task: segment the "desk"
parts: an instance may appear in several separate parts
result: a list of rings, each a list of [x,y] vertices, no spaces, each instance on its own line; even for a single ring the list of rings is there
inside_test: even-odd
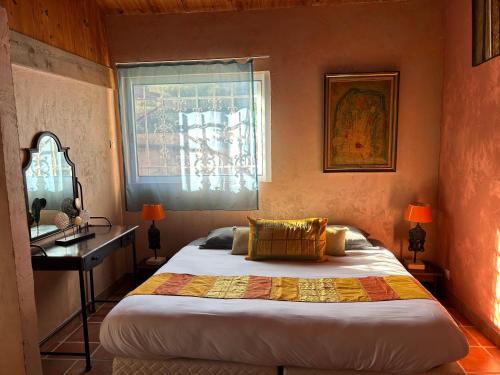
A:
[[[46,353],[42,352],[41,354],[62,355],[77,355],[85,356],[86,362],[86,370],[89,371],[91,367],[87,315],[87,306],[91,312],[95,312],[95,303],[100,301],[95,299],[94,291],[93,268],[102,263],[105,258],[114,252],[129,245],[132,245],[133,265],[134,277],[135,279],[137,269],[135,239],[135,231],[139,226],[126,226],[114,225],[111,227],[104,227],[92,226],[89,230],[95,233],[95,237],[83,241],[66,247],[59,246],[54,243],[44,246],[45,254],[40,250],[32,254],[32,266],[35,271],[78,271],[79,275],[79,281],[85,353],[70,353],[54,352]],[[90,290],[90,304],[87,303],[87,298],[84,275],[85,272],[89,272]]]

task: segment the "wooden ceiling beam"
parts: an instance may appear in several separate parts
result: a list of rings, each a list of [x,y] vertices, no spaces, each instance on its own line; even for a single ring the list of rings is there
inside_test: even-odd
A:
[[[171,14],[201,12],[228,11],[239,11],[278,8],[284,8],[306,6],[322,6],[346,3],[367,3],[398,2],[409,1],[407,0],[96,0],[104,14]]]

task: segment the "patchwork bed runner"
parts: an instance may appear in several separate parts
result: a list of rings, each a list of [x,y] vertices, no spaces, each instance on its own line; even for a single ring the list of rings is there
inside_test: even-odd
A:
[[[171,273],[162,273],[154,275],[127,295],[158,295],[185,296],[224,299],[258,299],[303,302],[322,302],[326,303],[347,302],[363,302],[412,299],[434,299],[412,276],[379,276],[355,278],[304,278],[282,277],[248,276],[226,276],[198,275]]]

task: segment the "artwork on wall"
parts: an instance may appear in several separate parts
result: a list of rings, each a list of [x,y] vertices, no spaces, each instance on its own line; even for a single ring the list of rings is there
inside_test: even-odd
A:
[[[500,55],[500,0],[472,0],[472,11],[473,15],[472,24],[473,28],[472,33],[472,40],[473,46],[472,60],[473,67]]]
[[[327,74],[325,78],[325,113],[324,136],[324,172],[345,172],[396,171],[397,124],[398,102],[399,72],[385,72],[381,73]]]

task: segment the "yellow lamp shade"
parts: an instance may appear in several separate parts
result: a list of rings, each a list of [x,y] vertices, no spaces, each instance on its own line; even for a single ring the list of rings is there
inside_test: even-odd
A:
[[[418,223],[427,223],[432,222],[432,210],[430,204],[418,203],[412,203],[407,206],[404,217],[406,221]]]
[[[165,217],[165,213],[163,208],[161,204],[144,204],[141,213],[141,219],[145,221],[156,221],[161,220]]]

